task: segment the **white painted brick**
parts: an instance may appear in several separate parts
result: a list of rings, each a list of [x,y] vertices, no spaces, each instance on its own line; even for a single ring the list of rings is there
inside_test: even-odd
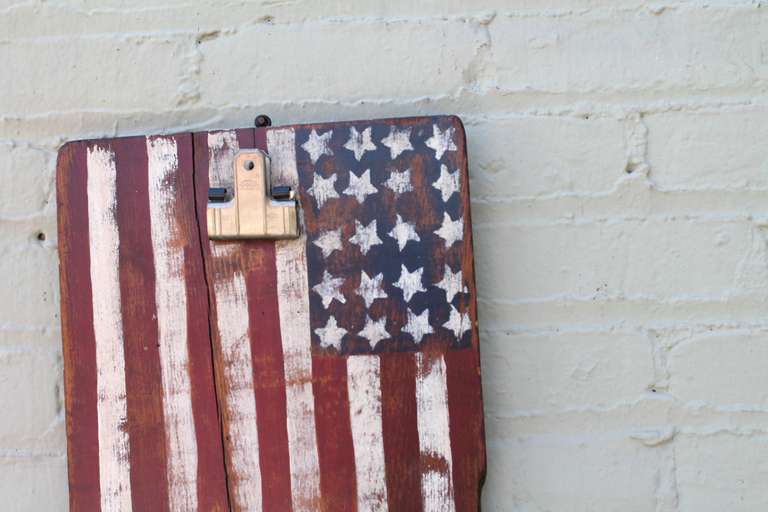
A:
[[[626,221],[611,223],[569,223],[519,226],[492,223],[475,227],[477,272],[479,293],[484,297],[514,300],[539,300],[564,296],[591,298],[622,295],[680,299],[721,296],[739,291],[739,276],[747,258],[765,258],[765,248],[750,253],[756,229],[747,222],[696,222],[681,219],[665,221]]]
[[[179,97],[178,88],[186,68],[182,46],[172,39],[146,40],[140,37],[112,37],[100,36],[91,38],[55,38],[5,43],[0,52],[0,68],[14,71],[0,73],[0,111],[5,115],[20,116],[43,115],[48,111],[156,109],[174,107]]]
[[[749,408],[764,408],[768,406],[768,374],[764,365],[768,359],[768,332],[748,333],[724,333],[694,335],[673,349],[669,356],[669,366],[671,375],[670,392],[678,399],[685,402],[705,402],[714,406],[739,406]]]
[[[55,326],[59,325],[59,310],[58,261],[55,249],[49,242],[41,242],[36,239],[36,234],[39,230],[31,225],[18,225],[0,222],[0,231],[4,234],[0,239],[0,278],[0,297],[4,297],[0,311],[0,328],[18,328],[25,329],[31,327]],[[56,231],[51,227],[44,230],[47,237],[53,237]]]
[[[709,512],[754,512],[768,509],[768,493],[764,484],[768,478],[768,436],[763,434],[745,435],[736,435],[724,432],[703,436],[678,436],[675,440],[675,454],[677,465],[676,475],[679,492],[679,510],[684,511]]]
[[[0,423],[0,453],[12,449],[41,450],[61,449],[65,441],[61,385],[62,377],[62,365],[60,355],[52,350],[25,350],[23,346],[13,349],[0,349],[0,410],[14,412],[5,415]]]
[[[534,196],[570,193],[592,193],[609,191],[618,179],[623,177],[627,159],[622,122],[615,119],[595,119],[522,116],[504,120],[486,120],[466,124],[473,198],[499,198],[519,196]]]
[[[3,510],[10,512],[20,512],[37,511],[56,512],[68,510],[68,499],[66,458],[63,454],[56,456],[42,456],[30,457],[20,456],[0,457],[0,496],[4,496]]]
[[[768,59],[761,55],[767,13],[757,5],[747,8],[718,10],[695,8],[666,9],[655,15],[653,10],[608,11],[552,17],[500,16],[491,24],[492,50],[501,88],[516,91],[531,90],[571,94],[579,92],[652,90],[656,91],[687,90],[687,94],[714,88],[757,87],[768,77]]]
[[[13,183],[13,193],[5,195],[0,203],[0,219],[21,218],[40,213],[55,202],[54,182],[55,164],[55,157],[49,152],[16,144],[0,143],[0,175],[5,183]]]
[[[261,0],[222,5],[214,0],[199,0],[192,5],[186,0],[167,0],[160,2],[149,0],[135,0],[129,3],[122,0],[104,0],[97,2],[71,1],[52,4],[31,4],[21,1],[0,18],[0,33],[9,38],[88,34],[111,32],[159,32],[169,29],[209,33],[223,28],[233,30],[253,22],[286,24],[342,18],[351,20],[363,18],[385,21],[394,19],[419,17],[472,16],[484,17],[493,12],[519,11],[534,15],[578,9],[617,7],[632,9],[644,5],[644,0],[559,0],[547,2],[545,10],[537,0],[475,0],[469,3],[464,0],[393,0],[386,2],[319,2],[311,0],[284,2]]]
[[[648,157],[652,168],[651,178],[662,189],[695,189],[768,188],[768,147],[765,143],[768,138],[768,109],[756,108],[743,111],[734,111],[699,113],[691,112],[674,112],[646,116],[645,122],[649,129]]]
[[[206,103],[216,104],[246,103],[271,100],[298,101],[304,99],[331,101],[369,99],[411,98],[415,96],[456,93],[464,82],[463,75],[484,40],[480,29],[468,23],[459,21],[425,23],[404,21],[385,24],[366,22],[307,24],[299,26],[266,25],[240,30],[235,35],[221,37],[201,44],[201,96]],[[226,85],[234,81],[247,85],[234,88]]]
[[[580,435],[560,435],[556,434],[521,436],[505,441],[491,441],[488,446],[489,466],[483,510],[494,511],[529,510],[542,510],[580,512],[609,511],[644,512],[654,510],[659,457],[654,451],[627,439],[620,433],[599,434],[585,432]]]
[[[631,402],[644,394],[654,377],[652,347],[647,337],[639,334],[613,333],[551,333],[537,335],[494,332],[482,335],[484,402],[487,412],[560,410],[566,408],[603,407],[622,401]]]

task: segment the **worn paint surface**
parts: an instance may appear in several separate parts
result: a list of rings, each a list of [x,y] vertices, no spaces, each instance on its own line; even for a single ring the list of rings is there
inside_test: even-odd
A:
[[[93,321],[82,322],[70,306],[63,305],[72,510],[172,509],[177,510],[477,510],[485,463],[476,312],[464,132],[457,118],[436,117],[213,132],[173,137],[116,139],[99,146],[100,168],[110,171],[91,178],[86,142],[65,146],[59,160],[59,194],[68,204],[61,209],[62,289],[76,300],[86,300]],[[299,192],[303,227],[299,240],[279,241],[209,242],[204,224],[207,186],[227,186],[232,180],[231,162],[239,148],[260,148],[271,154],[273,184],[290,184]],[[88,244],[90,256],[75,263],[76,223],[90,226],[88,209],[97,208],[92,218],[115,217],[95,230],[108,243]],[[122,428],[113,431],[100,425],[100,383],[110,383],[112,418],[124,418]],[[99,351],[124,352],[123,391],[119,387],[119,357],[98,366]],[[112,276],[89,278],[90,290],[70,284],[104,270],[106,260],[114,261]],[[118,300],[117,312],[95,319],[108,295]],[[114,468],[106,477],[92,470],[87,461]],[[81,186],[100,201],[95,207],[77,193]],[[112,345],[98,346],[106,324],[110,327]],[[74,337],[74,325],[90,335]],[[118,457],[131,464],[113,466]]]

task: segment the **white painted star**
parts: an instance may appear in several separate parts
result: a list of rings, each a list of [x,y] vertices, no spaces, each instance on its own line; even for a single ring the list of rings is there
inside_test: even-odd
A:
[[[370,307],[373,302],[378,298],[386,298],[387,294],[383,291],[382,286],[383,274],[380,273],[372,278],[369,277],[365,271],[361,271],[361,277],[360,284],[358,288],[358,293],[364,300],[366,307]]]
[[[320,339],[321,346],[325,348],[332,346],[338,350],[341,350],[341,344],[343,336],[348,332],[345,328],[339,327],[334,316],[330,316],[325,326],[321,328],[316,328],[314,331]]]
[[[444,267],[444,276],[442,280],[434,285],[444,290],[446,294],[447,302],[451,302],[456,294],[464,292],[464,293],[468,292],[462,281],[462,271],[460,270],[454,274],[451,268],[446,264]]]
[[[382,317],[381,319],[375,321],[370,318],[370,316],[366,316],[366,322],[364,327],[358,334],[362,337],[368,339],[371,348],[375,348],[378,343],[382,340],[390,337],[390,334],[386,330],[385,326],[386,322],[386,317]]]
[[[333,151],[330,149],[329,144],[332,133],[332,129],[319,136],[314,128],[312,130],[307,141],[300,146],[308,153],[313,164],[315,164],[322,155],[333,155]]]
[[[375,144],[371,141],[371,128],[369,127],[362,131],[360,134],[355,127],[350,127],[350,139],[345,143],[344,147],[354,153],[356,159],[360,161],[366,151],[374,151],[377,149]]]
[[[344,281],[344,278],[335,278],[326,270],[324,273],[322,282],[312,287],[312,289],[321,296],[323,305],[326,309],[334,298],[343,304],[347,301],[341,292],[340,288]]]
[[[312,242],[321,249],[323,256],[326,258],[335,251],[342,249],[341,232],[341,228],[337,228],[339,229],[326,231],[323,232]]]
[[[438,161],[446,151],[455,151],[457,148],[452,139],[454,131],[454,127],[450,127],[444,131],[441,131],[437,125],[433,123],[433,136],[428,139],[425,144],[435,151],[435,156]]]
[[[387,181],[385,182],[385,186],[392,190],[397,195],[413,190],[410,177],[410,169],[400,172],[396,171],[392,171]]]
[[[359,177],[350,171],[350,179],[348,187],[343,192],[344,194],[354,196],[357,200],[361,205],[365,200],[366,196],[379,192],[371,183],[370,176],[370,169],[368,169]]]
[[[425,335],[433,333],[434,331],[432,327],[429,323],[429,310],[426,309],[419,315],[414,314],[409,308],[407,312],[408,319],[403,331],[409,333],[417,344],[421,343]]]
[[[374,219],[368,226],[364,226],[359,221],[355,220],[356,230],[355,234],[349,239],[350,242],[359,246],[361,251],[365,256],[372,246],[382,244],[382,240],[377,236],[377,221]]]
[[[407,242],[411,240],[419,242],[420,238],[416,232],[415,228],[415,224],[406,222],[403,221],[402,217],[398,214],[396,217],[397,221],[396,224],[388,234],[397,241],[400,252],[406,246]]]
[[[416,293],[426,291],[422,284],[423,267],[417,269],[413,272],[409,272],[405,266],[406,265],[401,264],[401,273],[397,282],[393,283],[394,286],[402,290],[406,302],[410,300]]]
[[[462,240],[463,236],[463,217],[461,217],[457,220],[452,220],[448,214],[444,211],[444,218],[441,227],[435,231],[436,234],[445,240],[445,247],[447,248],[454,244],[457,241]]]
[[[410,139],[412,128],[407,128],[400,130],[391,125],[389,135],[381,140],[382,144],[390,148],[390,154],[392,159],[394,159],[406,150],[413,150]]]
[[[465,332],[471,329],[471,322],[468,314],[462,314],[452,305],[449,320],[443,324],[445,328],[452,331],[458,340],[461,340]]]
[[[441,165],[440,177],[432,186],[440,191],[443,202],[446,202],[455,192],[459,192],[460,188],[460,174],[458,170],[453,173],[449,173],[446,165],[442,164]]]
[[[334,185],[337,178],[336,174],[332,174],[329,178],[324,178],[315,172],[312,186],[307,190],[316,200],[319,209],[321,207],[330,199],[339,197]]]

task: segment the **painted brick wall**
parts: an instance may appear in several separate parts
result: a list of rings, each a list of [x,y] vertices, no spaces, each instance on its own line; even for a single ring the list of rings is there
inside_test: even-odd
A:
[[[768,30],[768,6],[757,0],[442,0],[270,1],[106,0],[0,1],[0,404],[0,494],[4,510],[65,510],[67,497],[53,174],[57,148],[67,139],[245,126],[262,111],[280,123],[455,112],[465,120],[469,142],[482,336],[489,467],[484,502],[487,511],[755,511],[768,509]]]

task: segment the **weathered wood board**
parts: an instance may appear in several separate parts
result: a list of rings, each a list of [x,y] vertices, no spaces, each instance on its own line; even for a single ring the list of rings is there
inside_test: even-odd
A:
[[[477,323],[465,135],[456,117],[425,117],[73,142],[60,150],[58,169],[59,230],[71,510],[269,510],[273,511],[478,510],[485,463]],[[272,183],[293,185],[300,202],[302,233],[298,240],[208,241],[206,223],[207,187],[232,185],[234,155],[240,149],[264,149],[272,158]]]

